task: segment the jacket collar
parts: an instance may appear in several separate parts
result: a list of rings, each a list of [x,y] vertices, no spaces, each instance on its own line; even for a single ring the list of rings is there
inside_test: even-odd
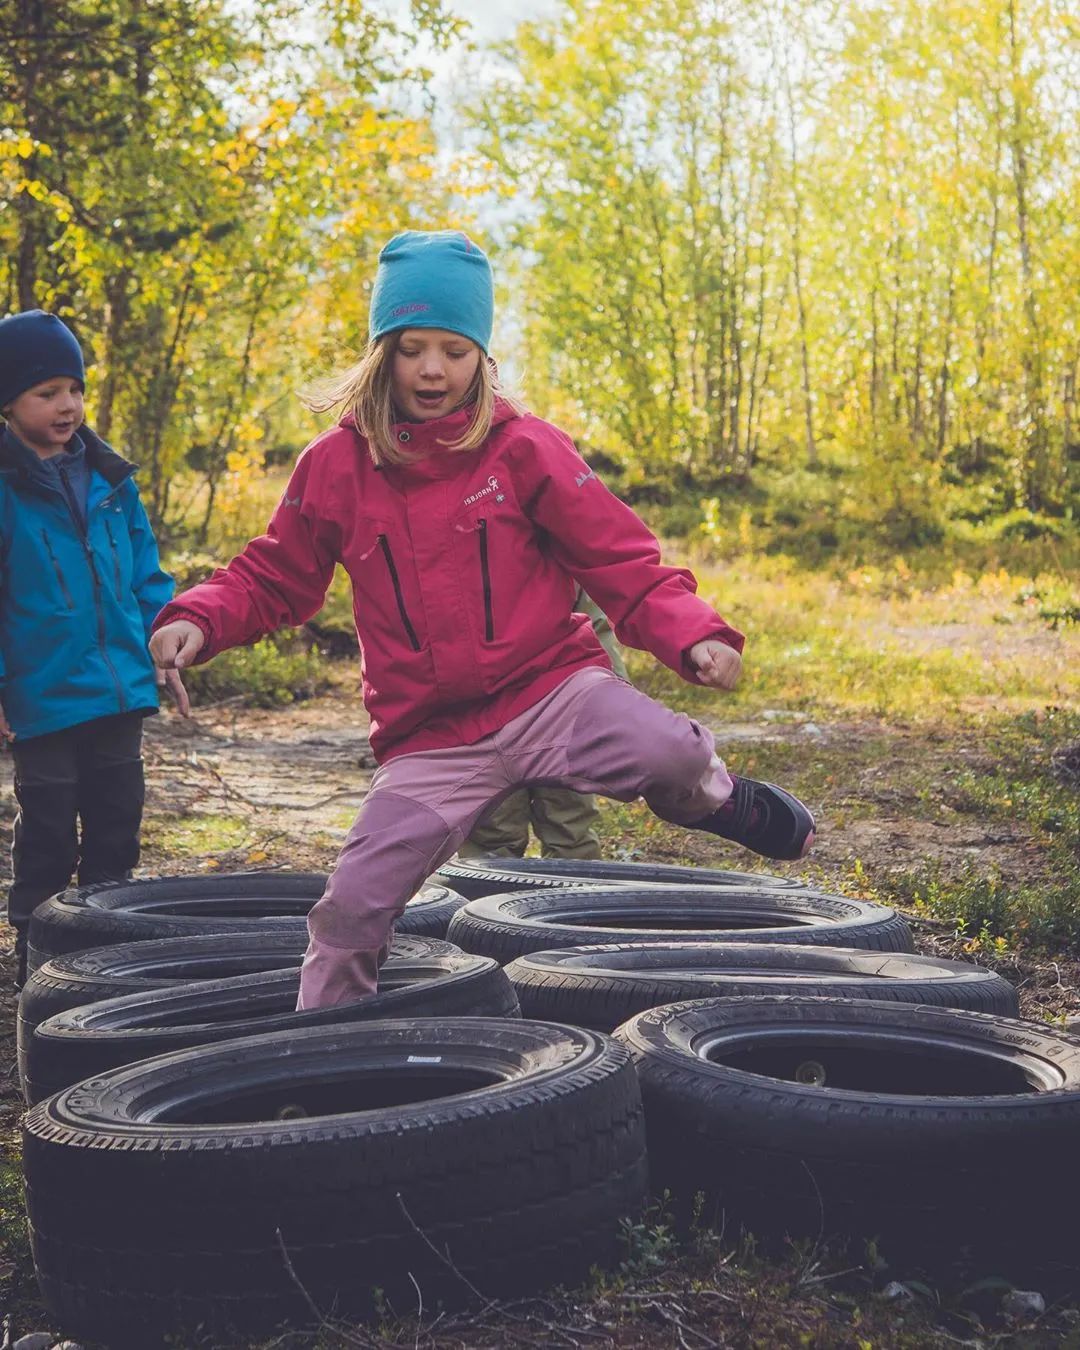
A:
[[[401,474],[408,478],[440,479],[454,477],[473,461],[473,454],[448,450],[446,443],[458,440],[465,432],[472,418],[472,409],[465,407],[435,420],[424,422],[399,421],[393,425],[392,431],[401,450],[411,456],[408,463],[388,468],[394,476]],[[492,430],[520,415],[509,402],[496,397],[492,420]],[[341,425],[357,430],[355,421],[350,414],[341,419]]]
[[[88,467],[101,475],[112,488],[117,487],[135,472],[136,466],[121,456],[84,424],[76,432],[83,443]],[[5,427],[0,438],[0,474],[14,475],[26,481],[35,481],[36,453],[23,444],[10,427]]]

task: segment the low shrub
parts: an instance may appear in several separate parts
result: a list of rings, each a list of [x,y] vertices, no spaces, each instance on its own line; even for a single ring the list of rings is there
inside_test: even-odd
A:
[[[265,708],[283,706],[313,697],[330,685],[328,664],[318,650],[305,648],[300,642],[294,630],[282,630],[277,634],[248,647],[239,647],[223,653],[208,663],[185,672],[184,679],[195,701],[205,703],[237,697],[248,706]]]

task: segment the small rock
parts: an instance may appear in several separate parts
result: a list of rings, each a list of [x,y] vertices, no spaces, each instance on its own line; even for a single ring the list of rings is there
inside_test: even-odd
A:
[[[915,1295],[905,1284],[899,1281],[890,1281],[880,1292],[879,1297],[887,1301],[905,1301],[913,1299]]]
[[[74,1342],[65,1340],[53,1347],[53,1350],[83,1350],[82,1346]]]
[[[814,738],[822,738],[824,734],[820,727],[812,722],[807,722],[800,727],[801,734]]]
[[[1045,1298],[1037,1291],[1012,1289],[1002,1299],[1002,1310],[1005,1315],[1018,1320],[1025,1320],[1041,1316],[1046,1310]]]
[[[16,1341],[11,1350],[51,1350],[55,1343],[55,1337],[49,1332],[37,1332],[25,1335]]]

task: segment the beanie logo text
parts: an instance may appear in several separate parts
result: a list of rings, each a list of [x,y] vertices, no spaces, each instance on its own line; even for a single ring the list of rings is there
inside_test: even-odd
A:
[[[432,308],[429,303],[415,302],[398,306],[391,311],[391,317],[396,319],[411,314],[426,312]]]

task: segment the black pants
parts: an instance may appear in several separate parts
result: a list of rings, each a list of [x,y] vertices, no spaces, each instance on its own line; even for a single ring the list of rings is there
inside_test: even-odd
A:
[[[77,869],[79,885],[126,878],[139,860],[139,835],[144,799],[144,779],[141,752],[143,712],[101,718],[11,745],[15,766],[15,793],[19,808],[15,823],[12,854],[13,882],[8,898],[8,920],[16,929],[18,944],[23,945],[31,912],[41,901],[66,888]]]

